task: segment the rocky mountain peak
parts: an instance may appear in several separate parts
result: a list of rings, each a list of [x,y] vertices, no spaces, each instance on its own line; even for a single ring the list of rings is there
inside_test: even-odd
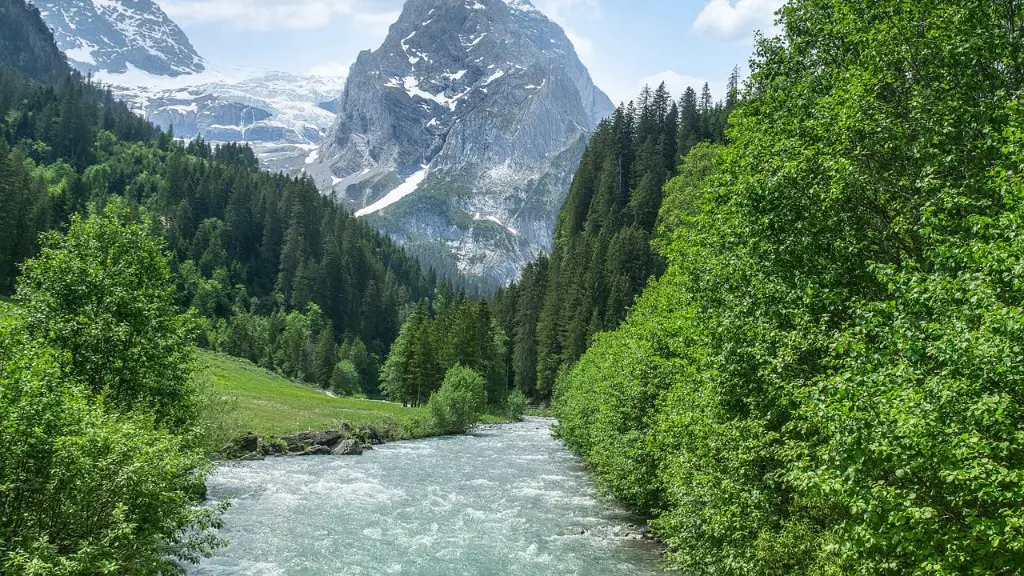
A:
[[[599,120],[614,109],[610,100],[596,88],[563,30],[526,0],[410,0],[378,50],[362,52],[351,69],[334,128],[307,169],[324,190],[337,192],[343,201],[416,252],[427,255],[428,263],[448,259],[463,273],[501,284],[516,277],[523,264],[550,247],[554,222],[589,134]]]
[[[32,0],[53,32],[58,46],[68,57],[71,64],[85,73],[104,71],[116,74],[128,72],[130,67],[152,74],[164,76],[177,76],[205,71],[205,64],[182,31],[153,0]]]

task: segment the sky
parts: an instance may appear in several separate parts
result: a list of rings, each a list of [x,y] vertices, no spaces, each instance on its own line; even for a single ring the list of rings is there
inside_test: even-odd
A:
[[[756,31],[772,33],[775,12],[786,0],[532,0],[534,5],[563,27],[597,85],[617,103],[633,99],[645,84],[656,85],[663,81],[675,96],[690,85],[697,89],[708,81],[716,98],[722,98],[726,80],[735,65],[746,71]],[[344,73],[362,49],[376,49],[385,38],[389,25],[397,19],[404,0],[155,0],[183,28],[200,54],[217,69],[257,68],[299,73]]]

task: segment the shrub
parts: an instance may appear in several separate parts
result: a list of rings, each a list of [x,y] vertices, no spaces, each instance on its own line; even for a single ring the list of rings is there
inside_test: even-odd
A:
[[[505,400],[505,415],[509,418],[519,420],[525,415],[527,407],[527,399],[524,393],[519,389],[515,387],[508,395]]]
[[[110,414],[92,402],[90,394],[62,374],[58,353],[26,337],[10,315],[0,318],[0,446],[0,573],[69,575],[111,573],[128,575],[181,574],[180,561],[196,561],[219,544],[208,530],[219,526],[218,511],[197,506],[202,495],[208,462],[200,451],[191,449],[185,441],[156,427],[149,416]]]
[[[330,382],[332,391],[336,394],[342,396],[350,396],[361,392],[361,381],[360,376],[353,362],[349,360],[341,360],[335,365]]]
[[[431,395],[428,406],[435,429],[442,433],[462,433],[478,421],[486,406],[486,381],[482,376],[470,368],[457,365],[449,369],[439,390]]]

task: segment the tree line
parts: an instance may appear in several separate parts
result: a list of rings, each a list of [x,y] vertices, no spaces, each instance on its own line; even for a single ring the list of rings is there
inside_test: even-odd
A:
[[[653,90],[647,86],[636,100],[619,106],[613,115],[598,126],[585,152],[556,226],[553,253],[527,265],[519,281],[492,297],[492,306],[506,337],[507,374],[509,383],[540,403],[549,400],[558,374],[585,353],[594,334],[616,328],[649,280],[663,269],[663,262],[651,245],[665,182],[676,174],[679,162],[698,142],[724,142],[726,121],[739,99],[738,68],[731,76],[725,100],[715,101],[706,83],[699,95],[691,87],[676,101],[663,84]]]

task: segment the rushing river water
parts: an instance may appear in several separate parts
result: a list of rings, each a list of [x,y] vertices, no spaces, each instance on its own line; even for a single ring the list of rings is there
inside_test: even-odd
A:
[[[652,544],[627,538],[627,524],[636,521],[600,497],[579,462],[550,434],[551,420],[532,418],[521,423],[485,429],[471,435],[387,444],[362,456],[279,458],[221,466],[208,483],[211,499],[234,498],[222,534],[231,544],[190,572],[197,575],[302,575],[315,576],[408,574],[419,576],[442,575],[659,575],[657,551]]]

